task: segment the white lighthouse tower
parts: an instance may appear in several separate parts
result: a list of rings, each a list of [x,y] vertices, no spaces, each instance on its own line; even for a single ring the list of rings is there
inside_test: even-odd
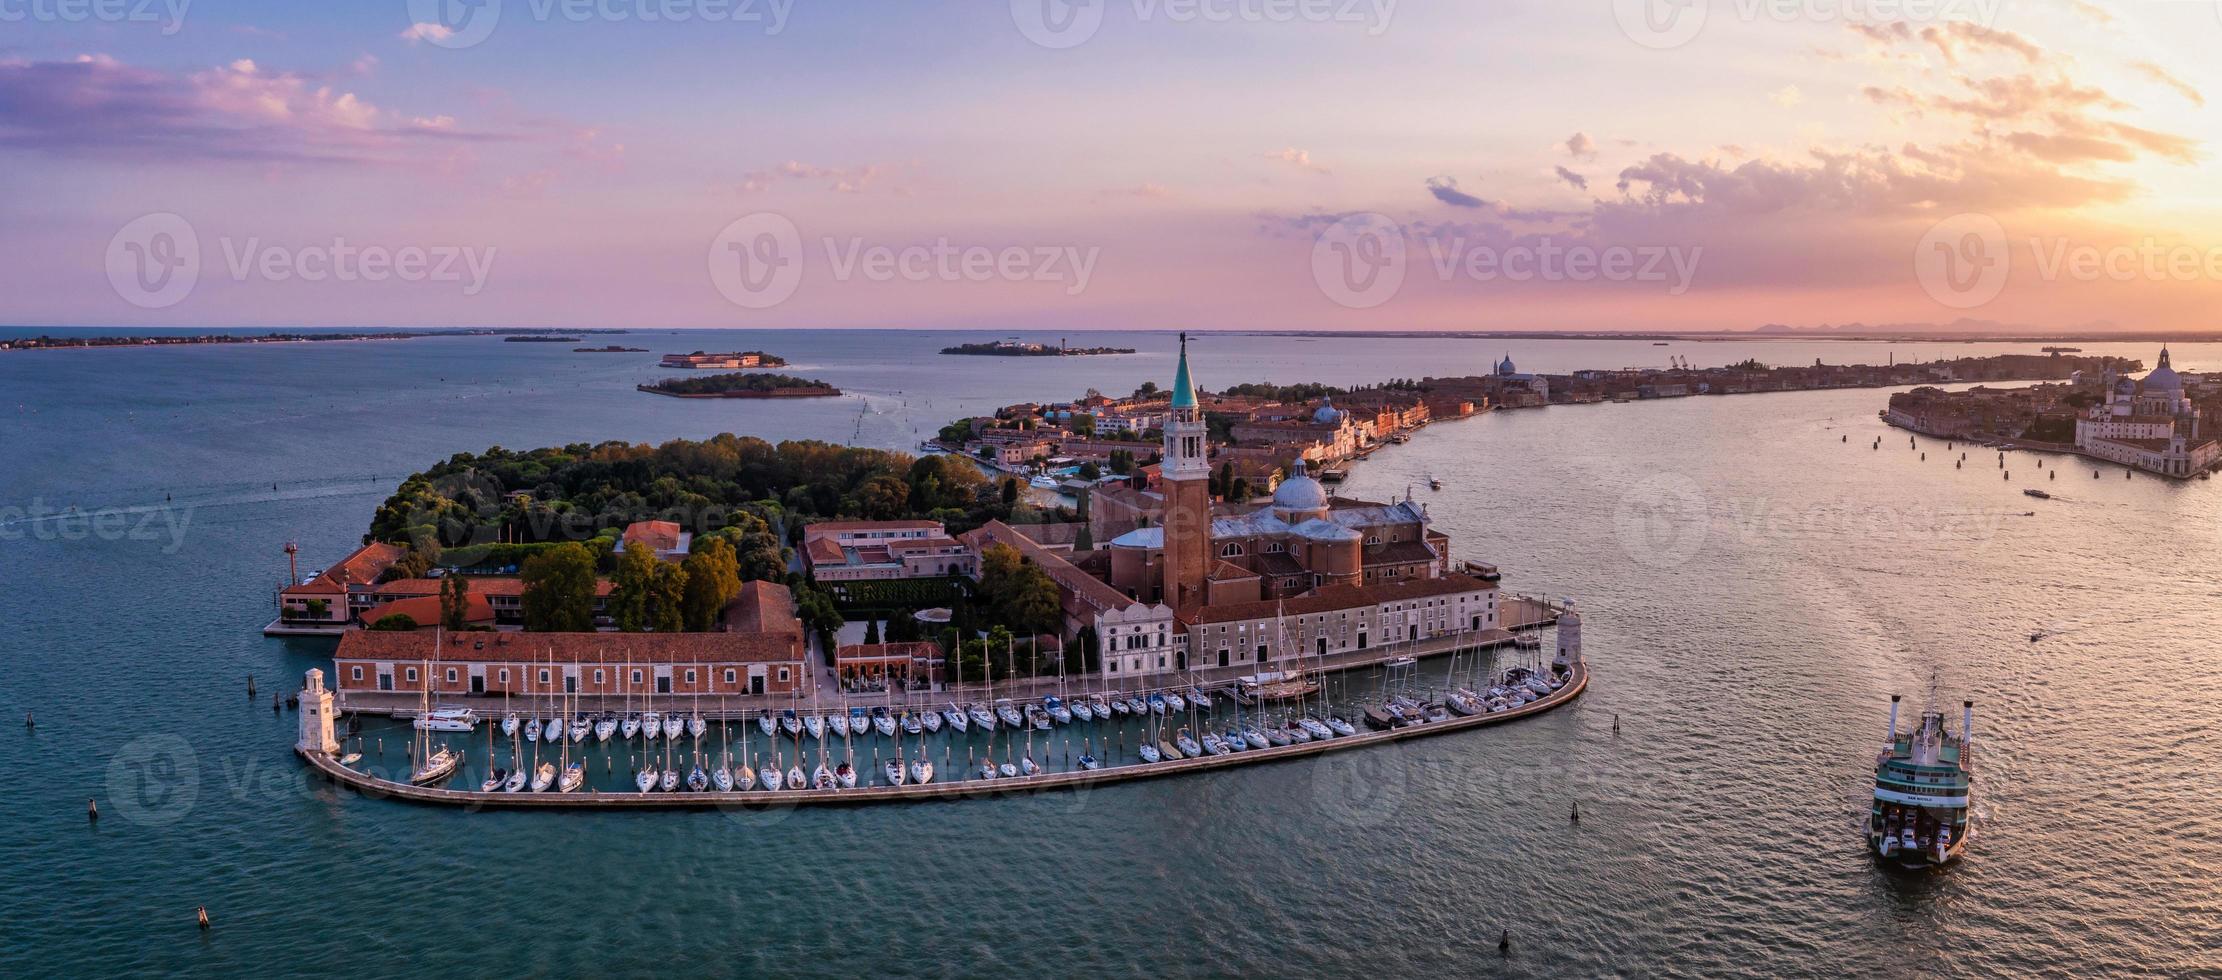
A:
[[[1571,598],[1565,599],[1556,624],[1557,652],[1555,663],[1560,666],[1570,668],[1583,662],[1581,643],[1581,618]]]
[[[315,752],[336,755],[341,747],[335,737],[333,708],[334,702],[333,692],[324,686],[322,670],[311,668],[306,673],[304,687],[300,696],[301,704],[299,738],[296,749],[302,753]]]

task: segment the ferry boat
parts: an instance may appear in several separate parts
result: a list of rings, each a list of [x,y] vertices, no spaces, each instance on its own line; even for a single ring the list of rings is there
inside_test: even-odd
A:
[[[1914,731],[1901,732],[1896,728],[1900,697],[1892,695],[1889,740],[1876,761],[1874,793],[1866,829],[1868,846],[1878,857],[1912,867],[1940,867],[1958,859],[1975,831],[1969,817],[1972,788],[1972,701],[1964,701],[1962,726],[1957,733],[1946,729],[1942,711],[1924,710]]]
[[[468,708],[442,706],[428,711],[413,721],[413,726],[419,730],[445,732],[469,732],[473,730],[477,721],[475,714]]]

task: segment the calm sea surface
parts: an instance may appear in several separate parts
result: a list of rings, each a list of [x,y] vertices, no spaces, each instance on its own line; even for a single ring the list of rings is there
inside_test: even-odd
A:
[[[1579,599],[1596,682],[1577,704],[1529,722],[1302,762],[1059,795],[847,810],[590,815],[469,813],[367,800],[308,784],[290,752],[296,718],[244,697],[249,674],[267,697],[329,658],[330,643],[262,639],[291,538],[311,568],[344,554],[398,479],[456,451],[735,433],[906,448],[950,418],[1007,403],[1169,382],[1174,341],[1166,334],[1089,335],[1143,354],[1055,361],[938,357],[939,346],[985,336],[902,332],[718,332],[589,338],[664,351],[765,347],[850,394],[810,402],[688,402],[637,394],[657,355],[592,355],[483,338],[0,355],[0,619],[0,975],[44,976],[155,970],[205,973],[1015,975],[1969,975],[2222,974],[2222,670],[2216,654],[2222,482],[2169,483],[2065,458],[1962,452],[1879,425],[1879,390],[1776,394],[1503,413],[1436,427],[1358,467],[1346,492],[1380,499],[1415,486],[1459,555],[1499,563],[1509,588]],[[1427,340],[1209,336],[1194,344],[1198,383],[1321,380],[1341,384],[1479,372],[1509,351],[1524,371],[1734,361],[1865,363],[2029,349],[2029,345]],[[1924,700],[1934,671],[1947,704],[1976,699],[1981,829],[1964,864],[1940,876],[1887,873],[1864,856],[1855,828],[1891,692]],[[2222,345],[2177,348],[2185,369],[2222,369]],[[122,511],[96,532],[35,510]],[[2154,360],[2146,345],[2083,347]],[[211,908],[214,931],[192,928],[194,906]]]

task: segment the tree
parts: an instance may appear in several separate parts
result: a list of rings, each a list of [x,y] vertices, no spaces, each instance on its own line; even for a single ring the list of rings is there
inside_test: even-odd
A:
[[[739,592],[742,580],[733,547],[723,538],[711,537],[698,540],[683,566],[686,575],[683,605],[685,626],[689,631],[706,632],[714,629],[723,610]]]
[[[903,478],[890,474],[871,477],[855,493],[856,510],[869,520],[889,520],[902,517],[907,511],[912,488]]]
[[[404,613],[394,613],[381,618],[366,628],[372,631],[392,631],[403,632],[416,630],[418,625],[414,618]]]
[[[660,560],[649,546],[639,541],[632,541],[619,554],[613,576],[613,591],[609,599],[608,611],[620,631],[640,632],[649,628],[649,594]]]
[[[1093,437],[1096,430],[1096,420],[1093,414],[1077,413],[1072,416],[1072,428],[1075,434],[1084,437]]]
[[[1039,567],[1025,560],[1016,550],[1001,544],[993,544],[983,551],[980,596],[984,605],[998,621],[1013,628],[1031,633],[1055,630],[1062,608],[1062,593],[1056,583]]]
[[[523,587],[520,601],[526,630],[536,632],[589,632],[594,626],[593,605],[597,586],[594,554],[579,542],[567,542],[525,560],[520,572]]]
[[[665,634],[685,631],[684,602],[689,574],[677,565],[659,561],[648,591],[648,621],[650,629]]]
[[[468,580],[460,575],[448,575],[442,582],[440,590],[442,626],[449,631],[460,631],[464,629],[467,616],[469,585]]]
[[[878,619],[868,619],[863,643],[869,645],[876,645],[882,642],[881,633]]]
[[[1091,482],[1100,478],[1102,473],[1098,464],[1092,461],[1087,461],[1080,464],[1077,471],[1077,475],[1080,479]]]
[[[305,604],[305,610],[308,617],[313,620],[321,620],[325,618],[329,610],[329,603],[326,599],[317,598],[307,600]]]
[[[1020,494],[1020,482],[1014,478],[1006,478],[1003,482],[1001,488],[1001,502],[1007,508],[1017,504]]]

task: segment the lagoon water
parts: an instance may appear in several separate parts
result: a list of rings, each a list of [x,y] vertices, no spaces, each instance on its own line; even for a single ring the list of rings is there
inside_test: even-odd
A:
[[[1089,335],[1136,356],[1031,360],[937,357],[957,333],[726,331],[588,338],[664,350],[769,348],[849,394],[810,402],[689,402],[637,394],[657,355],[602,355],[487,338],[0,353],[0,667],[0,717],[37,716],[0,737],[0,974],[31,977],[145,970],[304,975],[357,969],[391,973],[1080,974],[1899,976],[2222,972],[2221,666],[2214,651],[2222,483],[2173,483],[2035,453],[1968,453],[1881,426],[1882,390],[1772,394],[1500,413],[1434,427],[1358,466],[1345,492],[1382,499],[1415,486],[1460,556],[1499,563],[1509,589],[1579,599],[1595,683],[1576,705],[1527,722],[1312,760],[1066,794],[859,809],[617,814],[476,814],[369,800],[308,783],[290,752],[296,718],[266,702],[329,657],[330,642],[262,639],[290,539],[309,568],[343,555],[402,476],[457,451],[736,433],[907,448],[948,419],[1002,404],[1169,381],[1171,334]],[[1207,335],[1193,349],[1199,383],[1319,380],[1342,384],[1481,371],[1508,351],[1525,371],[1735,360],[1868,362],[2028,349],[2029,345],[1373,339]],[[1959,868],[1918,877],[1877,868],[1855,834],[1891,692],[1924,701],[1933,672],[1946,705],[1976,700],[1980,831]],[[99,533],[34,510],[124,511]],[[2177,348],[2184,369],[2222,369],[2222,345]],[[2082,346],[2152,360],[2144,344]]]

